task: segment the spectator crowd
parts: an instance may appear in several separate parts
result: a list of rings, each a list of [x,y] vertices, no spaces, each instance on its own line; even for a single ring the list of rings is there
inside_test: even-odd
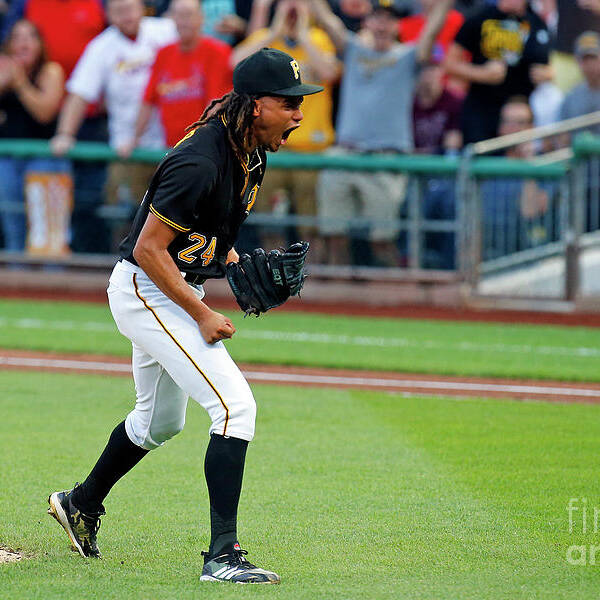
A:
[[[101,209],[114,208],[126,215],[141,201],[155,166],[130,160],[134,150],[173,147],[210,103],[231,90],[233,67],[247,56],[266,45],[287,52],[299,63],[304,80],[325,86],[324,93],[303,100],[304,123],[282,150],[339,156],[358,154],[434,154],[455,157],[468,144],[600,110],[600,0],[170,0],[0,0],[0,137],[49,141],[53,159],[0,157],[0,245],[6,250],[55,254],[113,251],[123,228],[108,226]],[[405,238],[397,228],[409,195],[416,191],[407,176],[386,172],[268,170],[265,178],[253,210],[258,213],[300,216],[297,228],[261,226],[246,240],[249,245],[279,246],[296,236],[312,242],[314,262],[337,264],[360,263],[381,266],[403,266],[405,259]],[[508,203],[526,220],[547,211],[553,191],[526,181],[513,186],[509,181],[486,194],[483,214],[510,225]],[[423,216],[428,219],[453,219],[455,196],[450,182],[432,178],[421,187]],[[107,142],[121,159],[110,163],[70,161],[66,158],[75,141]],[[453,268],[452,238],[446,233],[431,235],[428,267]],[[507,150],[506,157],[520,159],[555,149],[561,139],[542,145],[523,145]],[[369,218],[371,227],[347,226]]]

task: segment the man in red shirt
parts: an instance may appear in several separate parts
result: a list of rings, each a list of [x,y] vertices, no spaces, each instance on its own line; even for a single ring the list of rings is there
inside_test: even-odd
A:
[[[199,0],[173,0],[171,7],[171,14],[175,22],[180,39],[177,43],[166,46],[158,52],[144,96],[144,99],[136,125],[134,138],[121,152],[122,156],[128,156],[137,144],[147,125],[154,107],[159,110],[168,145],[173,146],[184,136],[186,127],[202,114],[208,103],[230,91],[232,86],[231,48],[226,44],[213,38],[200,35],[203,19]]]

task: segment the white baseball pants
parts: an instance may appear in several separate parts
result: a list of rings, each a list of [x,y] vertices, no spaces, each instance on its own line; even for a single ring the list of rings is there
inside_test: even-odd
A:
[[[207,344],[202,337],[197,324],[187,312],[163,294],[142,269],[126,261],[119,261],[113,270],[108,289],[109,305],[119,331],[131,340],[133,348],[132,364],[137,400],[134,408],[127,417],[125,423],[127,433],[132,442],[147,450],[156,448],[181,431],[184,426],[188,397],[191,397],[207,410],[212,422],[209,432],[251,441],[254,434],[256,405],[247,381],[229,355],[223,343]],[[204,296],[203,288],[193,286],[200,299]]]

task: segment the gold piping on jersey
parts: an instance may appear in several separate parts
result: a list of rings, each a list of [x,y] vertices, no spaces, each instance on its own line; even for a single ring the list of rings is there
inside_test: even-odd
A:
[[[186,133],[186,135],[179,140],[175,145],[174,148],[175,148],[181,144],[183,142],[188,139],[193,135],[195,134],[198,128],[197,127],[193,129]]]
[[[249,180],[249,171],[247,165],[242,162],[241,164],[244,171],[244,174],[245,178],[243,188],[241,193],[239,198],[243,199]]]
[[[191,228],[185,228],[172,221],[158,212],[153,206],[154,205],[150,204],[149,209],[157,218],[165,223],[171,227],[181,232],[187,232],[191,230]]]
[[[166,327],[152,308],[148,305],[146,301],[141,295],[139,291],[136,279],[136,275],[134,272],[133,277],[133,283],[137,297],[141,300],[145,307],[147,309],[151,312],[156,320],[173,341],[194,366],[217,396],[225,411],[225,422],[222,435],[225,436],[229,419],[229,410],[222,397],[206,375],[173,335]]]
[[[247,165],[243,161],[239,161],[244,171],[244,176],[245,178],[244,183],[240,197],[242,200],[249,181],[249,170]],[[220,118],[224,126],[227,127],[227,121],[224,115],[220,115]],[[248,157],[249,162],[249,154]]]

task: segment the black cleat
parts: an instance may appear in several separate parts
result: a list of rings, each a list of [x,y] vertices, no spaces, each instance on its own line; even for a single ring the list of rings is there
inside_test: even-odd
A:
[[[104,507],[99,512],[84,514],[71,503],[72,490],[51,493],[48,499],[50,507],[47,512],[56,519],[66,532],[69,537],[73,549],[83,557],[102,558],[97,545],[96,536],[101,523],[100,516],[105,514]]]
[[[200,581],[225,581],[243,584],[280,584],[280,578],[277,574],[257,567],[244,558],[248,551],[242,550],[236,545],[232,553],[223,554],[210,558],[207,552],[202,552],[204,559],[204,565]]]

